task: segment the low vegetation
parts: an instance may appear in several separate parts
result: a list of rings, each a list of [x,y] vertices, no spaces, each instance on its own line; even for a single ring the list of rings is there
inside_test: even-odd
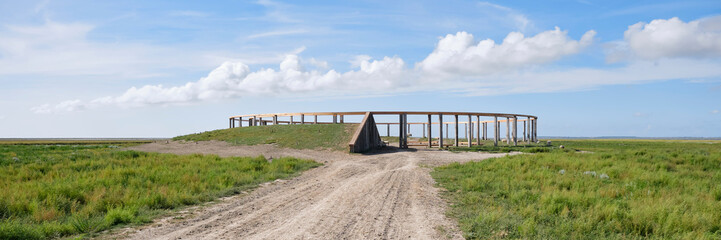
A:
[[[223,158],[213,155],[177,155],[118,150],[118,145],[0,145],[0,239],[39,239],[97,232],[119,225],[145,223],[158,214],[180,207],[210,201],[222,196],[235,194],[264,182],[291,176],[299,172],[320,165],[314,162],[290,158],[267,160],[263,157],[248,158],[235,157]]]
[[[224,141],[238,145],[277,144],[278,146],[297,149],[321,149],[344,150],[348,150],[348,144],[358,124],[306,124],[304,125],[274,125],[223,129],[181,136],[173,138],[173,140],[198,141],[208,141],[213,140]]]
[[[566,239],[627,239],[644,238],[667,239],[721,239],[721,143],[696,141],[593,140],[573,141],[554,141],[555,146],[564,145],[566,149],[555,149],[534,154],[524,154],[461,164],[452,164],[436,168],[432,174],[441,187],[448,190],[443,194],[452,204],[448,214],[457,219],[467,239],[492,238]]]

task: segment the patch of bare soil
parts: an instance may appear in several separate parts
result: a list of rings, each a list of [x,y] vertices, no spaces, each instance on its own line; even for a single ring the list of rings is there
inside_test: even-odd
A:
[[[501,156],[506,154],[472,153],[453,153],[445,151],[427,150],[390,151],[365,155],[325,151],[284,149],[269,145],[245,146],[235,146],[222,142],[168,142],[163,141],[129,148],[133,150],[182,154],[200,153],[227,156],[258,156],[275,157],[290,156],[318,161],[326,165],[305,172],[296,178],[264,184],[251,192],[223,199],[217,203],[190,209],[173,217],[161,219],[145,227],[124,229],[106,237],[136,239],[399,239],[462,239],[462,235],[454,222],[445,216],[446,204],[439,196],[439,191],[429,173],[432,169],[422,166],[434,166],[455,162],[463,162]]]

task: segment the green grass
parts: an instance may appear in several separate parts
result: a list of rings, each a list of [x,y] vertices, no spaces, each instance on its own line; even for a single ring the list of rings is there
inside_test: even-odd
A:
[[[347,151],[349,142],[358,124],[307,124],[305,125],[274,125],[223,129],[181,136],[173,138],[173,140],[198,141],[206,141],[213,140],[224,141],[238,145],[277,144],[278,146],[297,149],[322,149],[343,150]]]
[[[555,148],[547,152],[518,155],[461,164],[453,164],[435,168],[432,174],[440,186],[448,190],[443,195],[451,204],[448,214],[458,220],[466,238],[471,239],[523,238],[534,239],[721,239],[721,143],[713,141],[578,140],[574,141],[554,141],[554,146],[565,145],[565,150]],[[576,150],[592,151],[592,153],[580,153]]]
[[[181,207],[214,200],[219,197],[235,194],[264,182],[295,175],[299,172],[320,165],[314,162],[290,158],[273,159],[270,163],[263,157],[249,158],[232,157],[224,158],[213,155],[178,155],[118,150],[118,145],[0,145],[0,239],[41,239],[94,233],[120,225],[146,223],[159,214]]]

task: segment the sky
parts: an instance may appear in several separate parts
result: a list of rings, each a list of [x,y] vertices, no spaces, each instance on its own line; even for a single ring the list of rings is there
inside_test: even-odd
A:
[[[708,1],[396,1],[94,1],[0,1],[0,138],[111,137],[168,137],[228,127],[228,116],[257,113],[402,110],[434,111],[501,112],[537,115],[539,136],[599,137],[603,136],[672,137],[721,137],[721,1]]]

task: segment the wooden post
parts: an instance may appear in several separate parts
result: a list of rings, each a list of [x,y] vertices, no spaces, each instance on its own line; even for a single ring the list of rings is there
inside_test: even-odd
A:
[[[526,139],[526,121],[523,121],[523,140],[525,143]]]
[[[293,125],[294,124],[293,120],[294,122],[293,117],[291,114],[290,118],[289,125]]]
[[[387,136],[390,137],[390,124],[387,124]]]
[[[401,148],[403,147],[402,140],[404,132],[403,127],[404,126],[403,121],[403,114],[399,114],[399,132],[398,139],[399,143],[399,148]]]
[[[344,123],[344,115],[340,115],[340,122],[341,124]]]
[[[518,142],[518,138],[517,133],[518,133],[517,118],[515,115],[513,118],[513,138],[514,146],[517,146]]]
[[[470,147],[472,146],[473,136],[473,127],[472,116],[470,115],[468,115],[468,122],[467,127],[468,125],[467,139],[468,143],[468,147]]]
[[[262,117],[259,118],[260,126],[263,126],[265,124]]]
[[[426,137],[425,130],[426,130],[425,127],[426,127],[424,122],[422,125],[422,137],[424,138]]]
[[[314,115],[314,124],[318,124],[318,115]]]
[[[448,127],[449,129],[449,124],[446,124],[446,138],[449,138],[449,130]]]
[[[439,148],[443,148],[444,147],[443,142],[444,138],[443,140],[443,115],[441,114],[439,114]]]
[[[228,119],[230,120],[229,123],[229,128],[233,128],[233,119],[232,118]]]
[[[477,127],[476,132],[477,138],[476,136],[477,144],[477,145],[481,146],[481,127],[480,116],[477,116],[477,120],[476,127]]]
[[[488,123],[484,122],[481,124],[483,125],[482,132],[483,140],[488,140],[487,135],[487,124]]]
[[[459,147],[459,126],[458,115],[454,115],[455,119],[455,144],[453,144],[457,147]]]
[[[498,145],[499,131],[499,126],[498,117],[496,116],[494,116],[494,146],[496,146]]]
[[[407,114],[403,114],[403,122],[405,127],[404,130],[405,133],[403,137],[403,149],[408,148],[408,135],[409,131],[408,127],[410,126],[407,121]]]
[[[533,118],[533,140],[534,142],[538,141],[538,118]]]
[[[506,143],[510,145],[510,118],[508,117],[506,117],[506,131],[507,129],[506,134]]]
[[[333,123],[336,124],[337,122],[337,115],[335,114],[333,114]]]
[[[305,123],[304,118],[304,114],[301,114],[301,125],[304,125]]]
[[[431,116],[432,115],[428,114],[428,123],[427,128],[428,136],[427,134],[428,140],[428,147],[431,148],[432,146],[432,132],[431,134],[432,127],[432,123]]]
[[[527,139],[526,139],[529,144],[531,143],[530,134],[531,129],[530,128],[530,121],[531,123],[530,119],[532,118],[528,117],[526,121],[527,129],[528,129],[526,133],[527,135]]]
[[[279,116],[275,115],[273,117],[273,125],[277,125],[278,123],[278,117]]]
[[[239,125],[237,126],[242,127],[243,122],[242,117],[239,117],[239,121],[238,119],[239,123]]]

